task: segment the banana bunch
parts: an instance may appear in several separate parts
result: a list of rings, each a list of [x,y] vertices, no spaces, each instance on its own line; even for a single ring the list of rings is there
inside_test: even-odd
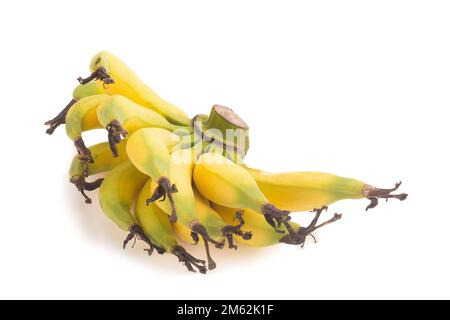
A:
[[[320,217],[333,202],[346,199],[370,199],[366,210],[376,207],[380,198],[405,200],[408,194],[393,194],[400,184],[391,189],[380,189],[358,180],[325,173],[309,172],[270,173],[248,167],[243,160],[249,149],[249,127],[230,108],[214,105],[209,115],[198,115],[191,119],[185,112],[160,97],[151,89],[121,60],[104,50],[94,56],[90,64],[91,75],[86,78],[78,78],[79,84],[73,92],[72,101],[54,118],[46,122],[48,134],[52,134],[59,125],[65,124],[67,135],[74,145],[77,155],[73,158],[69,171],[70,181],[82,195],[86,203],[93,202],[87,193],[99,189],[99,201],[103,212],[116,226],[127,233],[123,248],[132,240],[141,240],[148,246],[147,253],[172,254],[190,271],[204,273],[217,267],[211,255],[211,247],[237,249],[236,241],[245,245],[263,247],[281,243],[304,246],[307,236],[314,238],[313,231],[340,219],[342,215],[336,213],[329,219],[319,224]],[[105,142],[87,147],[83,139],[85,132],[95,129],[105,129]],[[307,227],[291,221],[291,212],[314,211],[316,216]],[[193,245],[203,243],[206,259],[199,259],[188,253],[182,242]],[[104,177],[90,178],[100,174]]]

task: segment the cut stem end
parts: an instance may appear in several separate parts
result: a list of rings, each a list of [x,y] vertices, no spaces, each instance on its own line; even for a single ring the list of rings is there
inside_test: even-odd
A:
[[[387,200],[393,198],[402,201],[406,200],[409,195],[405,193],[397,194],[391,194],[395,191],[400,187],[402,183],[398,181],[393,188],[389,189],[376,188],[376,187],[369,185],[365,185],[363,189],[363,193],[366,198],[370,200],[370,204],[366,208],[366,212],[370,209],[375,208],[378,204],[380,199],[385,199]]]

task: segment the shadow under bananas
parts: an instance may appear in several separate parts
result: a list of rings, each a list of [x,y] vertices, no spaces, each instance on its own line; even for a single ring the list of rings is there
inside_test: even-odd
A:
[[[106,248],[116,255],[123,255],[147,266],[152,269],[166,274],[175,275],[191,275],[191,273],[185,271],[185,267],[179,263],[176,257],[171,254],[165,254],[161,255],[154,252],[150,257],[145,250],[149,248],[143,241],[130,241],[125,251],[123,248],[123,242],[127,234],[119,229],[104,216],[100,207],[97,192],[90,192],[89,196],[92,200],[92,204],[86,204],[83,198],[73,185],[68,183],[67,179],[63,179],[62,183],[64,186],[66,197],[66,201],[72,209],[70,212],[75,216],[73,220],[77,221],[79,230],[84,234],[85,238],[90,240],[103,249]],[[189,252],[195,256],[201,256],[202,250],[191,250],[189,247]],[[97,175],[96,179],[107,175]]]

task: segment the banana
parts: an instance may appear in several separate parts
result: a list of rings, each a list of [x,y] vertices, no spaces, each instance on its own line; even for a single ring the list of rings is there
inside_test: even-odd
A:
[[[157,207],[155,203],[151,203],[147,204],[146,200],[147,196],[147,190],[151,188],[151,179],[149,179],[141,191],[136,201],[135,210],[135,215],[139,225],[141,226],[146,236],[155,244],[163,248],[166,252],[174,254],[178,258],[180,262],[185,264],[186,268],[190,271],[195,272],[194,267],[198,269],[200,273],[206,273],[205,261],[197,259],[188,253],[183,247],[178,244],[176,237],[169,220],[167,214]]]
[[[85,191],[92,191],[98,188],[104,179],[100,178],[92,182],[87,182],[86,177],[108,171],[112,169],[117,165],[127,159],[125,150],[126,146],[126,139],[119,147],[120,152],[118,157],[113,157],[110,151],[109,144],[107,143],[101,143],[90,147],[89,150],[94,163],[90,164],[82,161],[78,155],[73,158],[69,172],[70,182],[74,184],[78,190],[84,197],[86,203],[92,203],[91,199],[85,194]]]
[[[337,201],[345,199],[356,199],[367,198],[371,200],[370,205],[365,209],[367,210],[376,206],[379,198],[395,198],[401,200],[406,200],[407,194],[392,195],[391,193],[398,189],[401,183],[396,184],[395,188],[389,189],[384,189],[376,188],[356,179],[341,177],[333,174],[317,172],[298,172],[276,173],[268,173],[257,169],[247,168],[247,170],[253,177],[261,190],[272,204],[290,211],[306,211],[323,206],[329,205]]]
[[[65,121],[66,121],[66,132],[68,137],[72,140],[83,162],[92,162],[92,158],[83,140],[82,135],[83,132],[95,129],[99,129],[103,127],[98,120],[97,111],[98,106],[103,102],[111,98],[109,95],[103,94],[101,95],[95,95],[86,97],[78,101],[68,110]]]
[[[54,118],[46,122],[45,125],[48,125],[49,127],[46,131],[47,134],[51,135],[56,129],[59,125],[66,123],[66,117],[67,113],[74,104],[78,101],[89,96],[105,94],[106,93],[100,83],[96,82],[92,82],[85,85],[80,85],[75,88],[73,92],[73,98],[65,108]]]
[[[263,215],[268,223],[278,232],[283,233],[283,230],[279,230],[280,225],[283,224],[290,230],[289,225],[290,216],[288,211],[281,210],[272,205],[258,187],[253,177],[242,167],[217,153],[205,153],[199,157],[195,165],[193,176],[194,181],[197,188],[201,194],[211,201],[223,206],[233,208],[244,209],[249,208]],[[295,236],[295,232],[290,231],[292,236]]]
[[[179,234],[184,235],[184,239],[189,242],[192,238],[194,244],[198,243],[201,237],[204,243],[208,264],[209,271],[213,269],[217,266],[210,254],[209,243],[220,249],[224,248],[224,243],[222,235],[219,230],[213,229],[215,221],[209,220],[207,226],[203,224],[196,209],[196,204],[194,192],[192,188],[192,172],[197,153],[202,149],[189,148],[191,149],[179,149],[172,152],[169,157],[168,163],[170,167],[169,180],[174,182],[177,192],[172,195],[172,199],[170,203],[164,202],[156,202],[157,206],[168,215],[172,217],[174,205],[176,207],[177,221],[171,221],[179,232]],[[158,185],[152,181],[152,189],[158,190]],[[155,195],[147,201],[152,202],[159,197]],[[210,235],[210,231],[217,231],[215,235],[215,239]],[[215,219],[220,219],[217,215]],[[208,227],[213,227],[209,231]],[[189,234],[191,239],[187,235]]]
[[[128,242],[135,238],[142,240],[150,246],[150,254],[155,248],[160,255],[165,252],[164,248],[154,244],[146,235],[142,229],[137,223],[131,211],[133,202],[146,182],[148,178],[136,169],[130,161],[125,161],[112,169],[100,186],[99,195],[100,206],[107,217],[115,223],[121,230],[130,232],[123,243],[124,250]]]
[[[180,137],[167,130],[159,128],[143,128],[133,133],[128,140],[126,151],[129,158],[136,168],[151,178],[157,185],[152,194],[151,198],[147,199],[148,203],[155,201],[159,199],[165,200],[167,196],[170,203],[171,209],[170,219],[172,223],[177,220],[177,214],[173,198],[173,194],[178,192],[176,185],[170,182],[170,151],[180,143]]]
[[[222,248],[225,240],[227,240],[230,249],[238,249],[233,243],[233,235],[245,239],[250,239],[252,234],[240,231],[245,222],[239,212],[236,216],[238,223],[234,225],[225,223],[219,215],[210,206],[209,201],[200,194],[192,185],[192,172],[197,153],[195,149],[183,149],[174,151],[171,155],[171,170],[172,180],[177,186],[180,191],[172,196],[177,209],[179,219],[173,225],[174,229],[181,239],[189,243],[197,244],[199,241],[198,233],[194,231],[199,228],[205,231],[201,235],[204,240],[209,270],[214,269],[216,265],[209,252],[208,241],[218,248]],[[171,209],[167,203],[162,202],[158,202],[157,205],[163,211],[170,215]],[[201,226],[192,228],[193,225],[199,224]],[[156,187],[153,184],[152,188]]]
[[[290,225],[297,235],[296,239],[290,234],[288,229],[283,224],[280,228],[288,234],[285,234],[277,232],[270,226],[267,223],[263,216],[257,212],[251,209],[244,209],[241,214],[245,217],[246,224],[241,228],[243,233],[252,233],[252,238],[244,241],[237,237],[237,241],[249,246],[256,247],[263,247],[272,246],[281,243],[293,245],[299,245],[304,246],[307,236],[311,236],[316,242],[316,240],[312,232],[324,226],[340,219],[343,216],[339,214],[334,214],[333,218],[319,225],[317,225],[318,220],[322,212],[326,207],[323,208],[314,210],[316,216],[308,227],[303,227],[291,221]],[[234,221],[237,209],[227,208],[214,203],[211,203],[212,206],[216,212],[218,212],[225,222],[230,223]]]
[[[172,104],[164,100],[160,97],[151,89],[123,62],[117,57],[106,51],[102,51],[94,56],[91,61],[90,68],[92,74],[85,79],[81,78],[78,79],[81,84],[86,84],[92,81],[99,81],[105,84],[105,91],[112,95],[115,94],[126,96],[138,104],[157,112],[171,122],[175,124],[187,126],[191,125],[191,121],[187,114]]]
[[[120,141],[121,137],[126,137],[126,136],[141,128],[148,127],[162,128],[171,131],[176,131],[180,134],[182,133],[186,135],[192,133],[192,128],[175,125],[169,122],[162,116],[156,112],[142,107],[124,96],[114,95],[102,102],[97,109],[97,116],[100,124],[108,130],[108,138],[113,154],[116,155],[116,144]]]

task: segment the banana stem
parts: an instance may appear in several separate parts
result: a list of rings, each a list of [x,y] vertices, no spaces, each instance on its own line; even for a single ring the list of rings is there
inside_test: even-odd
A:
[[[190,229],[192,230],[191,235],[196,245],[199,241],[199,234],[202,238],[204,243],[208,264],[208,270],[212,270],[216,268],[216,264],[212,258],[210,253],[209,246],[209,242],[215,246],[216,248],[221,249],[224,247],[224,241],[220,242],[216,241],[210,237],[205,227],[202,225],[197,221],[191,223]]]
[[[158,187],[154,191],[151,197],[146,200],[147,207],[151,203],[161,199],[161,201],[165,201],[166,197],[168,198],[171,205],[171,211],[170,222],[175,223],[177,220],[177,215],[174,200],[172,194],[178,192],[177,188],[175,184],[171,184],[170,180],[166,177],[161,177],[158,181]]]
[[[237,247],[233,242],[233,235],[239,236],[240,237],[245,240],[249,240],[253,237],[251,232],[244,232],[240,229],[245,223],[244,219],[243,218],[243,211],[237,211],[235,217],[239,222],[238,224],[234,226],[232,225],[228,225],[222,228],[222,232],[223,236],[227,239],[229,245],[229,249],[237,249]]]
[[[282,224],[290,226],[288,222],[290,221],[289,211],[280,210],[273,205],[271,204],[267,204],[263,205],[261,210],[265,218],[269,225],[273,227],[274,230],[278,233],[285,233],[285,231],[280,229],[279,229]],[[291,233],[292,228],[287,228],[291,235],[295,235],[295,232]]]
[[[49,127],[46,131],[47,134],[52,135],[56,129],[56,128],[62,124],[65,124],[65,121],[67,113],[72,106],[78,101],[74,99],[72,99],[66,107],[54,118],[44,123],[46,124],[44,125],[48,125]]]
[[[206,274],[207,270],[205,266],[206,262],[203,260],[198,259],[189,254],[184,248],[178,245],[174,245],[176,246],[173,246],[171,252],[178,258],[179,262],[184,263],[184,264],[188,270],[192,272],[196,272],[193,267],[197,268],[200,273],[205,274]]]
[[[105,68],[101,67],[91,73],[91,75],[86,78],[78,77],[77,80],[78,80],[80,84],[84,85],[92,81],[97,80],[98,80],[102,81],[104,85],[116,83],[114,81],[107,72]]]
[[[318,225],[317,224],[318,221],[322,212],[328,209],[325,205],[324,207],[312,211],[316,213],[314,218],[308,227],[300,227],[296,233],[290,225],[286,224],[285,225],[289,232],[290,233],[278,241],[282,243],[294,245],[301,245],[302,249],[304,247],[306,239],[309,236],[313,237],[314,241],[317,242],[315,238],[312,233],[316,230],[341,219],[343,215],[335,213],[332,218]],[[292,232],[294,232],[294,236],[293,237]]]
[[[106,129],[108,132],[108,140],[111,151],[114,157],[118,157],[117,144],[121,142],[122,138],[126,139],[128,135],[128,132],[121,126],[120,122],[116,120],[112,120],[106,127]]]
[[[193,123],[194,133],[204,141],[209,143],[222,150],[227,154],[238,155],[238,158],[244,158],[249,148],[249,127],[233,110],[227,107],[218,105],[214,105],[211,110],[209,116],[203,115],[198,115],[193,118]]]
[[[82,137],[81,137],[74,141],[74,143],[75,147],[79,155],[81,164],[82,163],[94,163],[94,161],[92,157],[91,152],[86,146]]]
[[[129,229],[129,233],[126,238],[123,242],[123,249],[126,249],[126,247],[129,242],[130,241],[134,239],[141,240],[143,241],[151,247],[149,249],[145,249],[145,251],[147,251],[149,255],[152,255],[153,251],[156,250],[158,254],[163,254],[166,252],[165,249],[156,245],[147,237],[142,229],[139,225],[133,224]]]
[[[366,198],[370,200],[370,204],[366,208],[366,212],[370,209],[374,208],[378,205],[379,199],[384,198],[387,202],[389,198],[394,198],[402,201],[407,200],[408,194],[404,193],[398,194],[390,194],[395,191],[403,184],[399,182],[395,184],[394,188],[389,189],[385,189],[377,188],[373,186],[369,185],[365,185],[363,189],[363,193]]]
[[[99,188],[101,185],[104,179],[100,178],[92,182],[86,182],[85,178],[82,176],[73,176],[75,177],[71,177],[70,182],[74,184],[78,190],[82,195],[84,197],[85,201],[88,205],[92,203],[92,199],[85,194],[85,191],[93,191]]]

